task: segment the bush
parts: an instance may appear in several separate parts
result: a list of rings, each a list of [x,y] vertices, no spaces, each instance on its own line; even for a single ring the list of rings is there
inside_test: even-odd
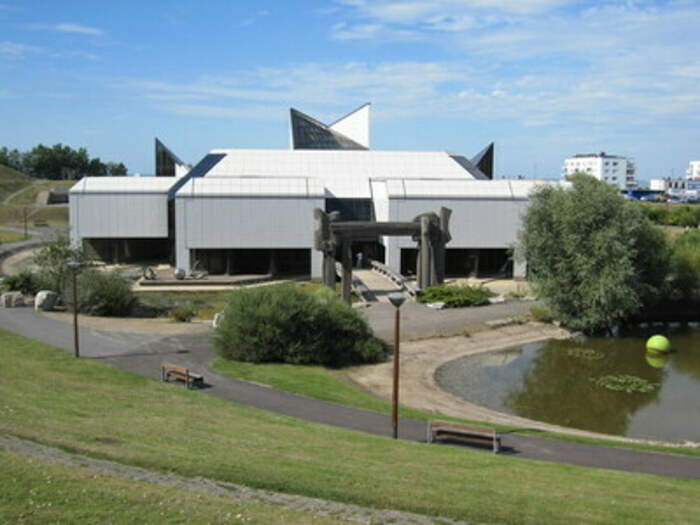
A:
[[[532,307],[530,310],[530,315],[533,321],[537,322],[548,323],[552,322],[553,318],[549,310],[545,308],[536,307]]]
[[[10,291],[18,291],[26,295],[34,295],[42,290],[51,289],[51,281],[40,274],[32,272],[28,270],[24,270],[17,274],[6,276],[3,281],[3,287]]]
[[[447,308],[453,308],[475,306],[480,306],[488,303],[489,298],[496,295],[490,290],[482,286],[443,286],[435,286],[426,288],[418,298],[418,302],[423,303],[444,302]]]
[[[694,230],[685,233],[678,238],[674,244],[672,249],[671,264],[673,276],[673,285],[676,291],[681,298],[687,300],[692,300],[700,297],[700,230]]]
[[[84,270],[78,277],[78,311],[83,314],[99,316],[129,316],[134,310],[137,305],[138,301],[131,289],[130,284],[119,274],[115,272],[101,272],[94,270]],[[72,284],[70,282],[63,299],[67,304],[72,305]]]
[[[176,322],[190,322],[196,316],[197,312],[194,308],[186,306],[182,306],[174,308],[170,311],[170,315]]]
[[[685,227],[697,227],[700,221],[700,207],[694,206],[693,207],[686,205],[678,206],[680,205],[676,205],[671,208],[667,218],[667,223],[670,225]]]
[[[325,294],[314,296],[289,285],[277,287],[259,287],[233,292],[229,295],[222,320],[214,337],[214,343],[221,355],[228,359],[253,362],[280,362],[298,364],[319,364],[327,366],[338,366],[379,361],[385,354],[385,345],[372,334],[371,330],[360,314],[336,298]]]

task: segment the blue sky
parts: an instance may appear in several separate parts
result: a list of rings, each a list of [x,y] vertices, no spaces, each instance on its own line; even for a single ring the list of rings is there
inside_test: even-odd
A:
[[[212,148],[288,148],[288,108],[293,107],[329,123],[367,101],[372,101],[372,149],[453,151],[471,156],[495,140],[498,176],[557,177],[564,158],[576,153],[604,151],[635,158],[640,179],[682,174],[690,160],[700,158],[700,1],[436,0],[136,1],[0,0],[0,145],[26,150],[38,143],[86,147],[93,156],[126,163],[131,172],[153,172],[153,137],[158,137],[187,162],[195,163]]]

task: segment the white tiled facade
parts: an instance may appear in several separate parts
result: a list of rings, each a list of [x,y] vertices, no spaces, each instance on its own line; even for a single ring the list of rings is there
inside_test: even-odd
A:
[[[694,180],[700,180],[700,160],[689,161],[689,166],[686,171],[686,178]]]
[[[587,154],[575,155],[565,160],[562,170],[562,176],[564,177],[578,173],[584,173],[592,176],[599,180],[616,186],[623,190],[628,189],[635,188],[637,185],[635,178],[635,166],[631,159],[619,156],[611,155],[602,152],[598,154]]]

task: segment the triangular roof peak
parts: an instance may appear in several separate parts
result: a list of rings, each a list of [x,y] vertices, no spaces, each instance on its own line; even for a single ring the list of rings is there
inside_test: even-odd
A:
[[[291,149],[357,150],[364,150],[369,149],[369,103],[358,108],[330,125],[325,124],[293,108],[290,109],[291,125]]]
[[[341,133],[368,149],[370,148],[370,114],[371,104],[369,101],[328,126],[331,129]]]

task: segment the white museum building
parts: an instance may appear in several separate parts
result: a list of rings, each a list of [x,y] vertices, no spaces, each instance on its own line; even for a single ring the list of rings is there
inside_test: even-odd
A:
[[[473,158],[441,151],[376,151],[370,149],[369,116],[369,103],[328,126],[292,108],[291,112],[291,149],[214,149],[191,169],[156,139],[156,177],[84,177],[70,191],[71,243],[84,246],[106,261],[166,261],[187,271],[204,270],[212,274],[233,275],[244,274],[309,275],[316,279],[322,274],[322,253],[314,249],[315,209],[339,213],[341,221],[413,221],[418,215],[446,208],[452,210],[450,222],[451,241],[446,245],[445,268],[447,275],[524,275],[524,265],[513,264],[510,256],[532,188],[546,181],[493,179],[493,143]],[[409,237],[379,236],[353,239],[352,253],[362,253],[365,258],[378,260],[407,275],[416,271],[417,243]]]

